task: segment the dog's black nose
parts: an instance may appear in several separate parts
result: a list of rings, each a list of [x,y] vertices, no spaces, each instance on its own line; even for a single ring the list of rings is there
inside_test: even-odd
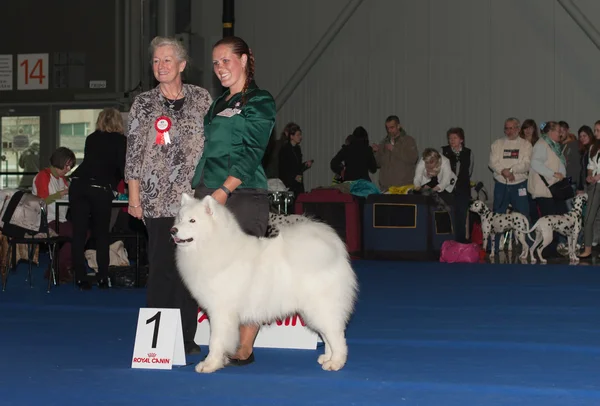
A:
[[[170,231],[171,235],[175,235],[178,231],[178,229],[174,227],[170,229]]]

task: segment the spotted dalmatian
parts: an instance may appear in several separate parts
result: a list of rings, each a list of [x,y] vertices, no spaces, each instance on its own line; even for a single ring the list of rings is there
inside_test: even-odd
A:
[[[534,252],[537,246],[537,252],[540,259],[540,263],[546,264],[547,260],[542,257],[542,250],[552,242],[553,236],[553,232],[555,231],[567,237],[567,245],[569,257],[572,264],[579,262],[576,245],[582,226],[582,220],[583,208],[589,197],[585,193],[576,196],[573,200],[573,207],[568,213],[561,215],[549,215],[540,218],[528,232],[529,238],[533,241],[529,233],[535,231],[536,237],[534,242],[530,249],[531,257],[531,263],[536,263]]]
[[[279,233],[281,227],[292,224],[304,221],[310,221],[310,218],[302,215],[293,215],[279,214],[270,212],[269,216],[269,220],[265,237],[270,238],[276,237]]]
[[[491,236],[491,247],[490,258],[494,258],[495,254],[495,234],[513,230],[515,241],[518,241],[522,247],[521,259],[526,259],[528,255],[528,248],[526,236],[529,231],[529,222],[526,216],[520,213],[516,212],[506,214],[498,213],[492,213],[490,209],[481,200],[476,200],[470,206],[470,211],[480,214],[483,239],[483,248],[487,247],[488,236]],[[512,238],[509,238],[508,252],[512,252]]]

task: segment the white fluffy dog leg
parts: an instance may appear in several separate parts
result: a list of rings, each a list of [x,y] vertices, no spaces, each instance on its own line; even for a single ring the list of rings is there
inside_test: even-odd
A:
[[[235,352],[239,339],[239,323],[235,317],[216,317],[210,314],[210,329],[211,331],[209,343],[209,353],[206,358],[195,367],[196,372],[203,373],[210,373],[222,368],[225,366],[226,356]]]
[[[317,360],[320,365],[324,365],[323,364],[331,359],[332,355],[331,347],[327,340],[327,338],[323,335],[321,335],[322,340],[323,339],[325,350],[324,354],[321,354],[318,358],[318,360]]]
[[[344,335],[344,329],[328,329],[328,331],[322,333],[324,340],[328,340],[331,353],[331,358],[322,364],[322,369],[328,371],[337,371],[343,368],[347,360],[348,349]]]

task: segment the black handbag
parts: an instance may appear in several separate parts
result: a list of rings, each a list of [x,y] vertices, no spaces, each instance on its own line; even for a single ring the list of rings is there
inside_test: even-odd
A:
[[[544,176],[540,175],[542,180],[549,189],[553,199],[563,201],[569,200],[575,196],[575,192],[573,189],[571,182],[571,178],[566,177],[559,181],[551,185],[547,182]]]

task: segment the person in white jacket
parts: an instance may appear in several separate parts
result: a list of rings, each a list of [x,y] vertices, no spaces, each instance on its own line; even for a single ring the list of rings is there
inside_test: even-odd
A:
[[[508,206],[512,205],[513,210],[529,217],[529,203],[527,193],[527,182],[529,173],[532,150],[532,144],[519,136],[520,124],[517,118],[508,118],[504,124],[505,137],[497,140],[492,144],[489,161],[489,168],[493,172],[495,181],[494,190],[493,209],[494,213],[506,213]]]
[[[456,176],[451,168],[450,161],[436,150],[432,148],[426,148],[423,153],[421,159],[418,161],[413,182],[415,191],[419,191],[429,189],[436,192],[445,192],[452,193],[456,182]]]

